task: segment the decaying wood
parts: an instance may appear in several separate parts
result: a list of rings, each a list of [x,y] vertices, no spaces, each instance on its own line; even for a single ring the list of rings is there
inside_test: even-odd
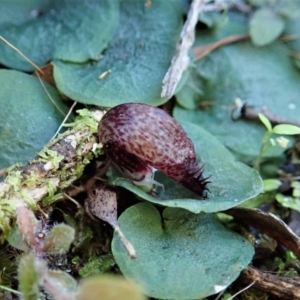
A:
[[[72,129],[65,132],[52,141],[41,151],[37,155],[34,160],[23,166],[10,168],[4,181],[0,183],[0,214],[2,217],[0,221],[0,240],[3,240],[3,231],[7,231],[10,221],[9,219],[15,217],[15,211],[18,207],[35,205],[41,200],[48,196],[51,203],[51,198],[56,199],[63,198],[63,190],[82,175],[84,168],[101,150],[101,145],[97,144],[97,138],[96,136],[98,123],[103,115],[103,111],[97,110],[90,112],[85,110],[84,115],[79,116],[75,121]]]
[[[278,299],[292,300],[296,300],[300,299],[300,282],[299,278],[290,278],[277,276],[272,274],[263,272],[257,269],[252,267],[248,267],[247,269],[241,272],[239,279],[242,283],[247,284],[254,282],[253,287],[272,295],[278,297]]]

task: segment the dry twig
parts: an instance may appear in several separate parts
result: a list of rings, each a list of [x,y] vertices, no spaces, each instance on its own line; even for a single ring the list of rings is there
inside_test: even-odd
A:
[[[229,44],[245,40],[249,39],[249,34],[238,34],[240,35],[235,35],[229,36],[213,43],[208,44],[203,46],[194,47],[193,50],[195,58],[196,61],[201,59],[209,54],[216,49]]]
[[[300,123],[299,122],[283,118],[280,117],[274,114],[269,110],[265,108],[262,109],[262,111],[256,111],[254,107],[250,105],[245,104],[240,107],[234,107],[233,111],[232,112],[232,118],[235,122],[239,119],[245,119],[253,121],[261,122],[261,121],[259,117],[259,113],[261,113],[274,125],[283,124],[287,124],[294,125],[300,127]],[[237,110],[241,111],[240,112],[240,116],[237,117],[233,117],[233,113]]]
[[[191,4],[187,19],[184,26],[180,36],[180,40],[177,45],[177,52],[172,60],[171,65],[165,76],[163,80],[163,85],[161,95],[161,97],[165,98],[171,98],[175,91],[176,87],[182,76],[182,73],[186,70],[189,65],[190,61],[188,54],[189,49],[191,48],[194,42],[195,36],[195,27],[197,22],[201,7],[205,0],[193,0],[192,4]]]
[[[249,266],[246,270],[242,271],[239,280],[246,284],[254,282],[253,287],[268,293],[274,296],[278,297],[278,299],[293,300],[300,300],[300,282],[298,278],[297,279],[282,277],[267,273],[265,273],[257,269]]]
[[[39,74],[44,74],[44,73],[40,67],[38,66],[33,62],[25,55],[18,49],[13,45],[7,41],[4,37],[0,35],[0,39],[10,47],[14,50],[23,58],[39,72],[41,73]]]

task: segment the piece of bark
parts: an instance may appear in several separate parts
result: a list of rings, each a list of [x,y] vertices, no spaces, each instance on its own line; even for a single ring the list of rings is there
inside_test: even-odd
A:
[[[99,110],[92,111],[82,110],[82,114],[75,121],[72,129],[65,132],[52,141],[41,150],[34,159],[23,166],[16,166],[8,169],[5,180],[0,183],[0,212],[2,217],[0,221],[0,241],[3,241],[9,232],[11,221],[16,217],[16,209],[19,207],[35,206],[38,202],[46,197],[49,197],[49,201],[63,198],[63,190],[78,178],[80,178],[85,167],[91,160],[101,152],[101,145],[97,145],[97,131],[98,123],[103,116],[103,112]]]
[[[265,273],[253,267],[248,267],[247,269],[242,271],[238,281],[246,285],[250,284],[254,282],[253,287],[284,300],[296,300],[300,299],[300,282],[299,278],[290,278],[277,276],[269,273]]]

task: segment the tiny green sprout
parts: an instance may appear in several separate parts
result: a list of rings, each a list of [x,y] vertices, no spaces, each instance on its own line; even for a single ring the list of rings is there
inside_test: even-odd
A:
[[[263,156],[270,148],[276,146],[274,145],[278,145],[283,148],[287,148],[289,144],[289,140],[286,138],[282,136],[280,136],[276,138],[272,138],[270,137],[274,134],[283,135],[295,135],[300,134],[300,127],[294,125],[288,124],[280,124],[273,127],[271,123],[267,117],[260,113],[258,115],[262,123],[263,123],[267,130],[262,139],[262,142],[259,154],[254,164],[254,168],[258,170],[259,170],[260,166],[260,163]]]
[[[286,261],[290,263],[297,262],[298,258],[297,260],[297,257],[292,251],[288,250],[285,252],[285,255]]]
[[[258,114],[260,119],[267,129],[268,131],[272,131],[272,127],[271,122],[262,114],[260,113]]]
[[[43,251],[52,254],[62,254],[67,252],[70,246],[74,239],[75,235],[75,230],[71,227],[65,224],[60,224],[53,227],[48,234],[45,240],[43,247]]]

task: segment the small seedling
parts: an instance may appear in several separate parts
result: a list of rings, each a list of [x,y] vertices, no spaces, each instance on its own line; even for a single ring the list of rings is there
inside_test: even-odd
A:
[[[271,123],[263,114],[259,114],[259,117],[262,122],[265,126],[267,130],[263,137],[261,146],[259,154],[254,164],[254,168],[258,170],[259,170],[262,157],[268,150],[276,145],[278,145],[283,148],[287,148],[289,143],[288,144],[289,140],[282,136],[280,136],[276,138],[271,138],[271,136],[275,134],[280,135],[296,135],[300,134],[300,127],[294,125],[286,124],[280,124],[273,127]]]

